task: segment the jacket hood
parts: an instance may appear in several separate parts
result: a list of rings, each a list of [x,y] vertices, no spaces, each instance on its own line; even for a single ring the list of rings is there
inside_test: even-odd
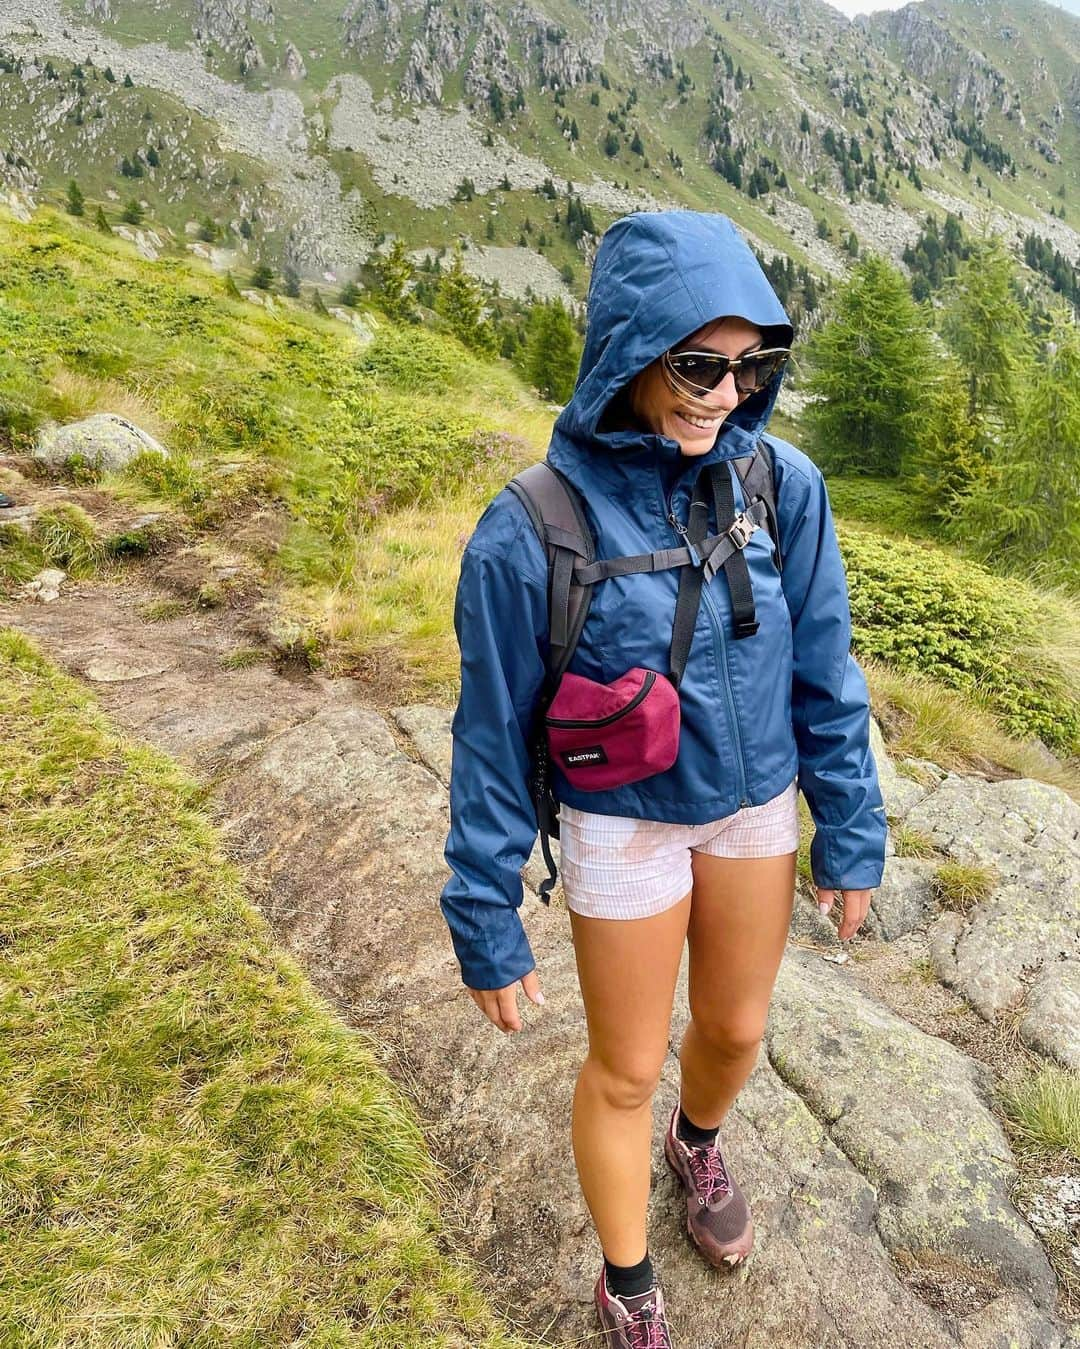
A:
[[[587,334],[574,394],[556,422],[554,449],[562,436],[582,447],[613,452],[624,458],[644,454],[669,463],[698,464],[747,452],[756,443],[768,421],[783,378],[781,370],[767,386],[738,405],[722,423],[709,455],[684,460],[677,440],[639,430],[601,431],[601,417],[613,398],[644,367],[704,324],[725,316],[739,316],[760,327],[774,330],[768,335],[772,344],[790,346],[794,328],[754,255],[728,217],[717,213],[669,211],[633,213],[617,220],[604,235],[595,260],[589,292]]]

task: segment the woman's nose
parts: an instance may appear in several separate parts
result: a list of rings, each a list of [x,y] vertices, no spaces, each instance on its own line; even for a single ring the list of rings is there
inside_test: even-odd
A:
[[[738,404],[740,395],[736,387],[734,373],[729,371],[715,388],[709,392],[708,402],[713,406],[728,411],[734,409]]]

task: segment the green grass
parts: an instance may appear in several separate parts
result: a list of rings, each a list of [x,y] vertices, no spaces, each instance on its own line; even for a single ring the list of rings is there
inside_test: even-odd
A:
[[[1052,1065],[1048,1065],[1001,1088],[1001,1098],[1011,1132],[1024,1148],[1043,1153],[1066,1153],[1073,1166],[1080,1163],[1080,1074]]]
[[[834,513],[840,520],[872,525],[877,531],[887,534],[899,534],[917,538],[932,538],[935,533],[933,522],[924,515],[919,498],[896,479],[884,479],[854,476],[830,476],[827,480],[828,495]]]
[[[935,856],[937,851],[933,842],[929,837],[920,831],[906,825],[901,824],[893,830],[893,840],[897,856],[906,858],[927,859]]]
[[[930,886],[934,899],[944,908],[954,911],[966,912],[991,895],[997,879],[995,872],[990,868],[950,861],[943,863],[938,867]]]
[[[27,638],[0,631],[0,928],[0,1066],[6,1087],[0,1113],[0,1206],[5,1232],[0,1268],[0,1318],[10,1343],[25,1346],[325,1346],[510,1349],[522,1343],[500,1328],[462,1265],[442,1254],[437,1176],[408,1103],[380,1070],[366,1040],[343,1025],[272,942],[202,808],[202,790],[167,758],[112,731],[89,696],[48,664]]]

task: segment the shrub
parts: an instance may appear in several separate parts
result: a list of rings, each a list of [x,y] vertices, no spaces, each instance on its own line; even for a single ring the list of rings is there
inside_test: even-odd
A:
[[[927,675],[949,687],[986,699],[1007,731],[1018,737],[1038,737],[1052,747],[1070,754],[1080,747],[1080,704],[1063,670],[1039,654],[1045,643],[1041,627],[1052,622],[1039,595],[1021,583],[1004,580],[972,562],[960,559],[940,549],[843,525],[840,534],[850,593],[854,649],[859,656],[878,658],[898,668]]]

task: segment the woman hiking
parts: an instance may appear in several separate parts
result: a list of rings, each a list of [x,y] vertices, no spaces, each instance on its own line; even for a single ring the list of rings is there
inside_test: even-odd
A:
[[[464,553],[454,617],[461,651],[461,697],[455,716],[447,858],[452,874],[441,898],[465,984],[480,1010],[504,1033],[521,1029],[516,987],[537,1004],[544,998],[519,913],[523,867],[538,833],[529,754],[539,717],[549,737],[553,795],[560,804],[561,867],[589,1040],[573,1102],[572,1141],[580,1184],[604,1254],[595,1294],[604,1343],[612,1349],[662,1349],[671,1342],[646,1232],[654,1093],[667,1052],[673,998],[683,945],[689,942],[689,1022],[680,1049],[680,1092],[666,1133],[665,1154],[685,1190],[689,1234],[705,1260],[726,1271],[747,1258],[753,1243],[752,1215],[721,1146],[719,1128],[755,1064],[792,913],[798,838],[797,791],[803,791],[816,826],[810,860],[821,911],[843,895],[842,940],[858,931],[883,870],[886,823],[870,742],[865,678],[851,655],[847,589],[822,475],[804,454],[775,435],[767,439],[775,520],[745,493],[738,468],[759,445],[780,388],[794,330],[758,262],[722,214],[672,211],[626,215],[608,229],[597,253],[589,294],[587,335],[575,392],[556,422],[547,461],[577,490],[601,572],[579,637],[550,709],[549,556],[520,494],[505,489],[487,507]]]

